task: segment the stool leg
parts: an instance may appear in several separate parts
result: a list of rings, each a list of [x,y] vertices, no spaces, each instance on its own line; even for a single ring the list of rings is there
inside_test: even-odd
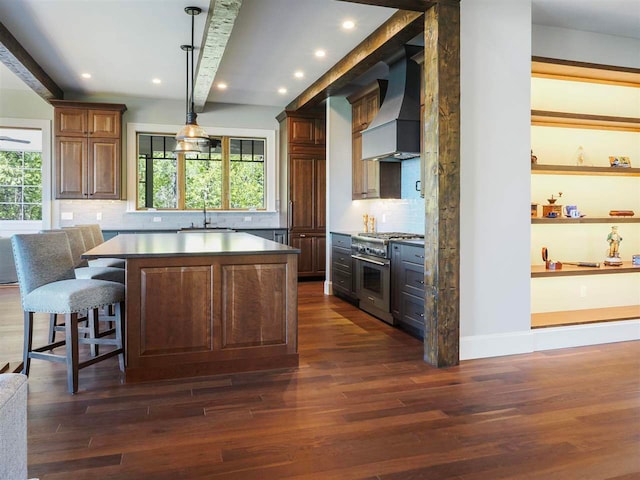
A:
[[[68,387],[69,393],[75,394],[78,389],[78,366],[79,362],[78,345],[78,313],[65,314],[66,363]]]
[[[53,313],[51,315],[50,313],[49,332],[49,343],[51,344],[55,342],[56,331],[55,328],[57,325],[57,314]]]
[[[90,338],[97,339],[99,335],[99,313],[97,308],[87,312],[88,321],[89,333]],[[95,344],[90,345],[91,356],[94,357],[99,354],[99,345]]]
[[[24,311],[24,330],[23,365],[23,369],[21,373],[28,376],[30,368],[30,353],[32,349],[33,325],[33,312],[28,312]]]
[[[121,302],[115,305],[115,331],[117,343],[117,348],[121,348],[122,350],[118,357],[120,370],[123,372],[125,371],[125,347],[124,343],[125,333],[125,323],[124,321],[125,303]]]

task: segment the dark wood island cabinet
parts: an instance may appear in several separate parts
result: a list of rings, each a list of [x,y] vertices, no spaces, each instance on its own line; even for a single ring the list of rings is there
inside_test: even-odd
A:
[[[297,249],[245,233],[192,233],[121,234],[85,253],[84,258],[117,257],[126,259],[126,381],[139,381],[291,367],[298,366],[297,332]]]

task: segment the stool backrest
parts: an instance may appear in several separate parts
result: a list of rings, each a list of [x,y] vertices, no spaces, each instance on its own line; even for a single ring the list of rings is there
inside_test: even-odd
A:
[[[99,224],[90,224],[89,226],[91,227],[95,245],[94,246],[100,245],[100,244],[104,243],[104,239],[103,234],[101,228]]]
[[[75,227],[64,227],[67,228],[78,228],[81,230],[85,246],[87,250],[94,248],[98,244],[94,238],[92,226],[88,225],[79,225]]]
[[[83,237],[82,232],[79,228],[68,228],[63,231],[67,234],[72,256],[74,264],[76,268],[88,266],[88,262],[86,259],[82,259],[81,256],[87,249],[86,249]]]
[[[37,234],[21,234],[12,236],[12,244],[15,262],[22,298],[40,286],[60,280],[75,279],[74,265],[67,236],[63,231]]]

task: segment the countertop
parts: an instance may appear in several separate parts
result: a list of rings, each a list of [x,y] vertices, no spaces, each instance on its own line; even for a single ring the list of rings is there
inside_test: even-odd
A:
[[[294,248],[246,233],[180,232],[182,233],[161,233],[121,234],[84,253],[82,258],[99,258],[104,257],[127,258],[154,257],[168,257],[222,255],[296,254],[300,254],[300,249]]]

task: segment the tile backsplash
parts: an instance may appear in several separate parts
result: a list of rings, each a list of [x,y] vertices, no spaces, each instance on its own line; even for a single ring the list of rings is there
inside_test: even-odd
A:
[[[53,220],[54,228],[88,223],[98,223],[105,230],[133,230],[137,229],[146,230],[154,229],[163,230],[172,230],[191,226],[192,222],[196,226],[203,226],[203,212],[170,212],[162,211],[140,212],[127,212],[125,201],[93,200],[89,201],[77,200],[61,200],[53,202]],[[250,228],[280,228],[278,212],[211,212],[207,211],[207,219],[211,221],[210,226],[215,227]]]

